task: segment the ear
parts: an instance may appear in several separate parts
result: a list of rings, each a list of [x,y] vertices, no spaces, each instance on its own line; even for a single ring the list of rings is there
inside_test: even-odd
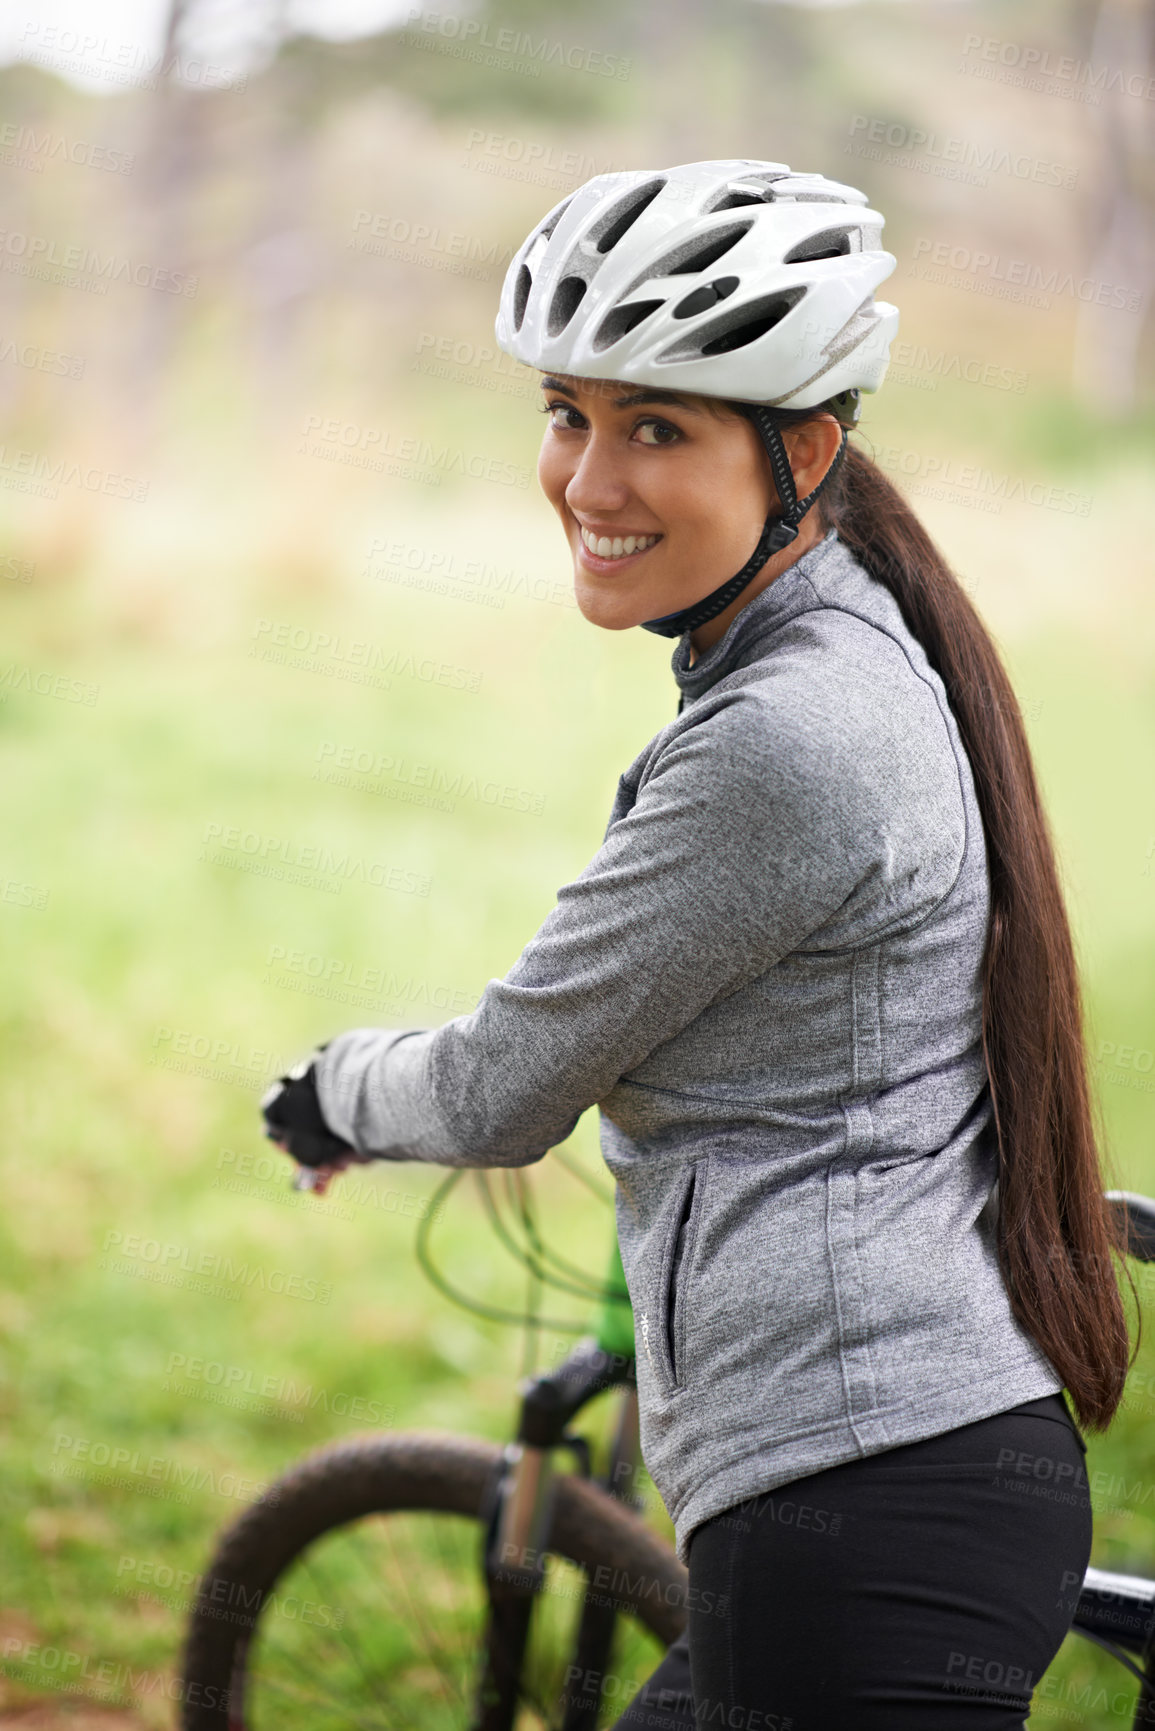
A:
[[[782,433],[794,478],[799,499],[807,497],[822,481],[838,453],[842,438],[842,426],[831,414],[823,413]]]

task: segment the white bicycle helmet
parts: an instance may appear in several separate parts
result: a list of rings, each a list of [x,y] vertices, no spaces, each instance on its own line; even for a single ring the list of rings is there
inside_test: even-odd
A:
[[[722,611],[775,551],[788,544],[819,489],[800,502],[773,411],[824,407],[843,424],[843,445],[822,484],[831,478],[845,449],[846,430],[858,420],[859,393],[879,388],[899,319],[896,307],[874,300],[874,291],[896,267],[895,257],[881,248],[882,215],[868,208],[864,193],[816,174],[795,173],[783,164],[745,158],[685,164],[666,170],[599,174],[552,208],[517,251],[506,274],[495,329],[497,344],[513,357],[541,369],[579,377],[614,379],[725,398],[741,406],[759,431],[768,454],[783,511],[766,522],[758,546],[742,571],[694,606],[643,624],[666,636],[678,635]]]

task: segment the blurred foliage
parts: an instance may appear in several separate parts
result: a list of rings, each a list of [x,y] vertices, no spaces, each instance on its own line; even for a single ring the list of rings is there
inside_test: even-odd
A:
[[[573,607],[566,549],[532,478],[540,426],[532,374],[487,356],[504,260],[543,211],[595,171],[725,154],[779,158],[860,184],[886,216],[908,359],[866,409],[864,440],[919,470],[900,479],[1003,645],[1025,713],[1056,836],[1084,970],[1093,1073],[1115,1172],[1129,1187],[1155,1191],[1149,1076],[1133,1057],[1155,1049],[1155,608],[1149,583],[1151,406],[1137,319],[1135,402],[1120,410],[1079,386],[1072,356],[1097,339],[1070,295],[1035,309],[911,276],[914,244],[926,236],[1082,272],[1093,270],[1110,174],[1105,110],[958,72],[970,35],[1090,55],[1104,10],[1093,4],[782,6],[754,1],[557,5],[518,0],[472,18],[631,62],[627,78],[546,66],[533,77],[406,43],[398,32],[343,46],[298,39],[236,91],[167,88],[90,97],[32,66],[0,71],[8,146],[0,266],[0,594],[0,760],[8,820],[1,881],[45,900],[0,899],[6,969],[2,1255],[6,1506],[1,1630],[171,1670],[182,1613],[123,1592],[134,1557],[197,1571],[234,1503],[205,1491],[185,1505],[54,1472],[61,1434],[266,1478],[352,1421],[287,1398],[246,1410],[180,1391],[165,1367],[180,1353],[383,1404],[395,1424],[507,1432],[523,1343],[451,1309],[419,1280],[409,1218],[380,1204],[297,1206],[279,1173],[227,1190],[238,1161],[267,1159],[255,1122],[262,1075],[343,1025],[433,1025],[449,991],[471,1000],[506,969],[600,840],[618,774],[677,707],[665,648],[646,633],[592,633]],[[1098,1480],[1095,1562],[1153,1576],[1150,1317],[1131,1402],[1089,1455]],[[238,1302],[132,1279],[106,1266],[110,1233],[135,1233],[332,1283],[328,1305],[247,1290]],[[545,796],[536,817],[461,798],[453,811],[313,777],[325,742],[445,766]],[[888,162],[854,154],[862,117],[1036,155],[1076,171],[1066,190],[992,172],[983,187],[925,171],[927,152]],[[294,849],[315,846],[429,877],[429,896],[264,876],[210,855],[205,839],[228,825]],[[1031,1723],[1119,1725],[1115,1669],[1106,1655],[1070,1640]],[[493,1301],[524,1291],[462,1192],[439,1231],[456,1278]],[[549,1159],[535,1174],[550,1232],[601,1270],[608,1213]],[[929,483],[926,463],[1077,489],[1085,515]],[[354,645],[469,670],[477,690],[347,676]],[[69,245],[118,273],[102,293],[51,279]],[[169,1066],[179,1040],[223,1044],[225,1079]],[[410,1165],[371,1174],[374,1186],[422,1199],[440,1176]],[[341,642],[335,654],[263,656],[279,628]],[[22,688],[20,670],[98,687],[91,705]],[[1021,391],[966,382],[944,359],[1013,371]],[[27,477],[64,463],[96,478],[37,494]],[[368,967],[396,977],[391,999],[339,985]],[[596,1113],[587,1114],[569,1151],[597,1173]],[[389,471],[404,440],[426,446],[423,479]],[[127,268],[193,279],[187,295],[126,280]],[[44,1692],[7,1678],[4,1713]],[[486,482],[466,468],[494,458],[517,482]],[[137,502],[100,492],[109,475],[139,484]],[[125,173],[91,166],[95,149],[126,153]],[[339,966],[337,996],[321,991],[313,966]],[[162,1723],[153,1703],[125,1722]]]

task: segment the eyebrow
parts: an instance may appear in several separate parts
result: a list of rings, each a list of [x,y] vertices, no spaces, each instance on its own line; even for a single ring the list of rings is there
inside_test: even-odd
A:
[[[644,403],[653,403],[673,406],[683,409],[687,412],[700,414],[705,412],[702,408],[688,400],[679,393],[658,389],[649,389],[630,393],[625,396],[613,399],[611,404],[616,408],[625,408]],[[556,377],[548,375],[541,380],[541,389],[546,390],[556,390],[576,401],[576,395]]]

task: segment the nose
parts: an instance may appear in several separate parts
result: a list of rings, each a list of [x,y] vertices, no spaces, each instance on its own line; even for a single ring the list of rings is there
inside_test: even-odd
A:
[[[603,517],[624,511],[631,499],[631,490],[624,476],[620,452],[615,452],[612,440],[599,437],[595,430],[584,442],[564,494],[567,506],[576,516]]]

